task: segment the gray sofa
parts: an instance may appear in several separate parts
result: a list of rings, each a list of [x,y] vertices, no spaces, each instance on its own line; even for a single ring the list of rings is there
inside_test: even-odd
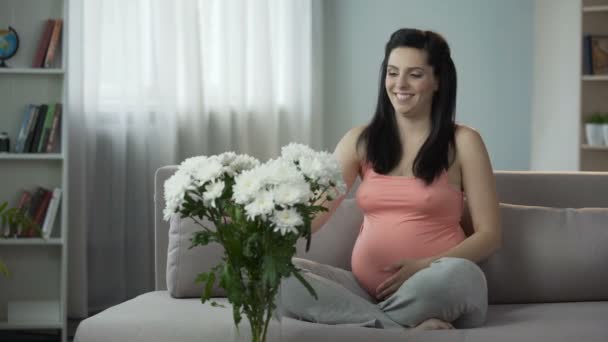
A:
[[[487,276],[490,305],[486,324],[480,328],[419,332],[326,325],[283,318],[282,333],[284,341],[566,341],[608,341],[608,208],[608,173],[571,173],[495,172],[500,202],[516,205],[501,205],[503,228],[503,248],[480,265]],[[120,341],[141,342],[146,341],[231,341],[233,329],[231,310],[200,304],[199,291],[190,281],[196,273],[218,262],[222,250],[212,246],[190,250],[191,261],[185,253],[176,256],[175,241],[170,243],[169,224],[162,219],[164,181],[176,171],[175,165],[158,169],[155,177],[156,291],[144,294],[84,320],[78,327],[75,340],[81,342]],[[349,269],[350,250],[357,235],[362,216],[351,197],[345,201],[322,230],[313,236],[312,249],[306,254],[299,245],[298,256]],[[471,232],[470,222],[465,214],[463,226],[467,232]],[[552,208],[604,208],[600,209],[556,209]],[[222,290],[215,288],[216,295],[222,296]],[[221,297],[216,301],[227,302]]]

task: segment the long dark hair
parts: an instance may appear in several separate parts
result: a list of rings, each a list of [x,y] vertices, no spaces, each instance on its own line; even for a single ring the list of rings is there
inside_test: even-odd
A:
[[[433,67],[435,76],[439,83],[438,89],[433,96],[431,107],[431,130],[428,137],[420,149],[413,163],[413,171],[414,175],[429,184],[445,170],[450,167],[450,146],[455,151],[454,133],[455,129],[455,113],[457,82],[455,66],[451,57],[449,46],[442,36],[434,32],[407,28],[398,30],[392,34],[385,47],[385,54],[381,65],[377,104],[374,116],[369,124],[363,131],[358,140],[357,145],[365,144],[365,158],[373,167],[376,172],[382,174],[387,174],[397,166],[401,159],[403,151],[394,110],[385,88],[385,81],[389,56],[392,50],[399,47],[408,47],[420,49],[427,52],[428,64]]]

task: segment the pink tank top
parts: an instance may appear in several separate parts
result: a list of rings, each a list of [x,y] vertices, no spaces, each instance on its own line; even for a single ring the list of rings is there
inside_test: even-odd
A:
[[[351,265],[353,273],[359,283],[375,298],[377,287],[395,271],[383,271],[384,268],[404,259],[415,259],[429,257],[443,253],[458,244],[466,238],[460,223],[464,205],[463,193],[450,184],[446,170],[433,183],[427,186],[423,180],[414,177],[390,176],[376,173],[371,166],[365,165],[363,169],[363,179],[356,193],[356,199],[365,216],[352,252]]]

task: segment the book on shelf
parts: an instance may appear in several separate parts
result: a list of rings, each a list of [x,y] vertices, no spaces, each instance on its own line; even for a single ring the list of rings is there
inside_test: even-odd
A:
[[[50,68],[53,64],[59,48],[63,24],[63,19],[47,19],[43,26],[39,42],[32,64],[32,68]]]
[[[27,134],[26,134],[24,143],[22,153],[27,153],[31,147],[34,136],[35,127],[37,122],[37,120],[39,113],[39,106],[34,106],[28,125]]]
[[[44,61],[51,37],[53,32],[54,24],[54,19],[48,19],[45,23],[43,27],[42,34],[39,41],[38,47],[36,51],[32,65],[33,68],[38,68],[43,67]]]
[[[39,112],[36,123],[33,133],[33,137],[32,142],[27,151],[30,152],[37,152],[37,146],[38,146],[46,117],[48,113],[49,106],[43,103],[40,107]]]
[[[60,146],[59,142],[62,140],[60,139],[61,131],[62,104],[58,103],[56,107],[55,113],[52,124],[51,129],[46,147],[46,153],[56,153],[60,152]]]
[[[29,126],[33,113],[31,113],[35,110],[35,106],[30,104],[31,105],[27,105],[24,118],[23,118],[21,127],[14,145],[14,153],[22,153],[24,150],[25,141],[29,130]]]
[[[55,116],[56,105],[49,105],[47,113],[39,136],[40,136],[38,143],[35,147],[35,152],[46,152],[46,144],[48,144],[48,135],[50,132],[53,120],[54,114]]]
[[[61,120],[62,112],[62,103],[50,104],[35,105],[31,104],[26,106],[25,114],[22,121],[20,130],[18,134],[14,149],[15,153],[60,153]]]
[[[52,233],[52,232],[58,211],[59,206],[62,192],[60,188],[55,188],[52,193],[50,201],[42,226],[42,236],[44,239],[48,239]]]
[[[585,34],[583,37],[583,53],[582,57],[583,65],[583,74],[586,75],[592,75],[593,73],[592,65],[591,50],[591,35]]]
[[[63,21],[62,19],[57,19],[54,21],[54,25],[51,37],[45,58],[43,67],[48,68],[53,65],[56,54],[59,44],[61,33]]]
[[[38,224],[37,219],[43,215],[46,210],[45,205],[44,199],[48,190],[42,187],[37,187],[32,195],[29,209],[27,213],[30,218],[34,223]],[[38,235],[34,226],[30,226],[26,231],[21,234],[22,237],[35,237]],[[45,204],[48,205],[48,202]]]

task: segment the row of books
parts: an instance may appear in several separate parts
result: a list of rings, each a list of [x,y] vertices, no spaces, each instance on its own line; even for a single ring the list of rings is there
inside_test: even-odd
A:
[[[35,226],[17,230],[16,227],[4,227],[3,235],[6,237],[25,237],[29,238],[36,237],[41,237],[47,239],[51,236],[57,215],[62,193],[61,188],[56,188],[52,191],[43,187],[38,186],[33,192],[25,190],[22,193],[17,207],[35,222]]]
[[[15,144],[14,153],[46,153],[59,152],[60,146],[62,106],[61,102],[56,104],[27,105],[24,117]]]
[[[59,46],[63,23],[63,19],[48,19],[45,24],[41,35],[34,59],[32,63],[32,67],[37,68],[48,68],[52,66]]]
[[[608,74],[608,36],[590,35],[588,34],[583,36],[583,73],[587,75],[597,75]]]

